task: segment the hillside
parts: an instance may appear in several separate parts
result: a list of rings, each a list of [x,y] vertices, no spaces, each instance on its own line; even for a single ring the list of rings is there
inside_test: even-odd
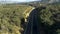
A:
[[[54,5],[47,5],[44,7],[42,8],[45,8],[41,10],[40,11],[41,7],[37,10],[39,10],[38,16],[40,25],[43,27],[44,32],[45,32],[48,34],[56,34],[54,33],[59,34],[60,34],[60,24],[59,26],[60,22],[60,5],[58,4],[59,5],[56,4]],[[45,30],[46,30],[47,31],[45,31]]]
[[[33,2],[23,3],[19,4],[21,3],[13,4],[15,3],[11,4],[5,4],[7,5],[3,4],[5,5],[0,5],[0,34],[19,34],[23,33],[25,28],[26,28],[26,25],[28,20],[27,20],[29,16],[30,13],[33,13],[31,11],[36,8],[39,8],[36,10],[39,10],[38,15],[37,13],[38,17],[38,20],[41,25],[44,24],[42,25],[44,26],[42,26],[44,31],[46,31],[44,29],[45,27],[47,31],[50,32],[52,32],[53,30],[54,33],[57,32],[59,33],[60,31],[59,27],[60,29],[60,22],[59,24],[60,20],[60,5],[58,4],[54,4],[56,3],[50,4],[40,3],[40,0],[39,2],[37,1],[38,2]],[[27,21],[25,23],[25,18]],[[34,19],[36,20],[35,17]],[[50,29],[51,31],[49,31]],[[42,9],[43,8],[45,9]],[[36,11],[36,12],[37,12],[38,11]],[[35,14],[34,13],[34,15],[35,15]],[[33,15],[32,14],[32,16],[33,16]],[[32,20],[32,19],[31,18],[31,20]],[[48,34],[49,34],[50,33],[48,33]],[[42,24],[41,24],[41,23],[42,23]]]
[[[21,33],[24,29],[22,28],[21,20],[23,18],[23,14],[27,9],[28,11],[32,9],[32,7],[31,6],[27,6],[27,5],[2,5],[0,6],[0,34],[21,34]],[[28,8],[28,9],[27,8]],[[30,9],[29,9],[30,8]],[[29,9],[29,10],[28,10]]]

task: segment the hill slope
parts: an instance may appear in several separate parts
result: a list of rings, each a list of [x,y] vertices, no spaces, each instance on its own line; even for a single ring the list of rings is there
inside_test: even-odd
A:
[[[0,34],[21,34],[21,31],[23,31],[23,28],[21,26],[21,20],[23,17],[23,13],[26,9],[27,11],[27,8],[33,8],[31,6],[23,5],[2,5],[4,6],[0,6]],[[28,9],[28,11],[29,11],[29,10]]]

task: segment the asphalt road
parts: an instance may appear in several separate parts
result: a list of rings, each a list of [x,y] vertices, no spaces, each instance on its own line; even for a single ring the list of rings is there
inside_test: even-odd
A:
[[[46,26],[43,22],[42,24],[40,20],[38,20],[38,14],[40,10],[45,9],[44,7],[38,10],[37,8],[33,10],[32,10],[28,18],[28,23],[26,28],[23,34],[57,34],[56,29],[60,28],[59,25],[59,23],[55,24],[51,26],[50,27],[47,23]],[[56,27],[57,26],[59,27]]]
[[[37,9],[36,9],[32,10],[32,11],[29,16],[28,21],[28,23],[26,29],[25,28],[24,34],[39,34],[40,33],[39,30],[38,23],[38,19],[37,15],[38,13]]]

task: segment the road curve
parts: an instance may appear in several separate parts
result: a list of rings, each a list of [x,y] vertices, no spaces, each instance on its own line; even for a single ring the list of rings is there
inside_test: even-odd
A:
[[[39,25],[38,20],[39,22],[38,17],[39,10],[37,8],[33,10],[32,10],[28,18],[28,23],[26,28],[24,32],[24,34],[40,34],[40,25],[39,27],[40,23]],[[40,10],[42,10],[41,8]]]

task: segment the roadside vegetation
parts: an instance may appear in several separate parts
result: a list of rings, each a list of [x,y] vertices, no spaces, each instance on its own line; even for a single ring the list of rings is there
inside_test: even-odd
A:
[[[22,28],[21,20],[24,16],[23,13],[27,10],[29,11],[28,9],[30,8],[30,11],[32,7],[26,5],[3,5],[3,6],[0,6],[0,34],[21,34],[22,31],[24,31],[24,29]],[[28,9],[27,9],[28,8]]]
[[[55,21],[59,22],[60,21],[59,17],[60,18],[59,14],[60,16],[60,5],[47,5],[45,9],[42,9],[39,13],[41,20],[42,18],[42,23],[49,24],[49,25],[53,25],[55,22]]]
[[[58,5],[48,5],[44,6],[47,8],[40,10],[39,8],[40,12],[39,13],[40,23],[42,23],[46,26],[44,26],[48,32],[51,32],[47,34],[53,34],[51,33],[56,34],[58,34],[56,33],[60,34],[60,24],[59,26],[60,22],[60,5],[56,4]],[[43,27],[43,26],[42,25],[42,27]]]

